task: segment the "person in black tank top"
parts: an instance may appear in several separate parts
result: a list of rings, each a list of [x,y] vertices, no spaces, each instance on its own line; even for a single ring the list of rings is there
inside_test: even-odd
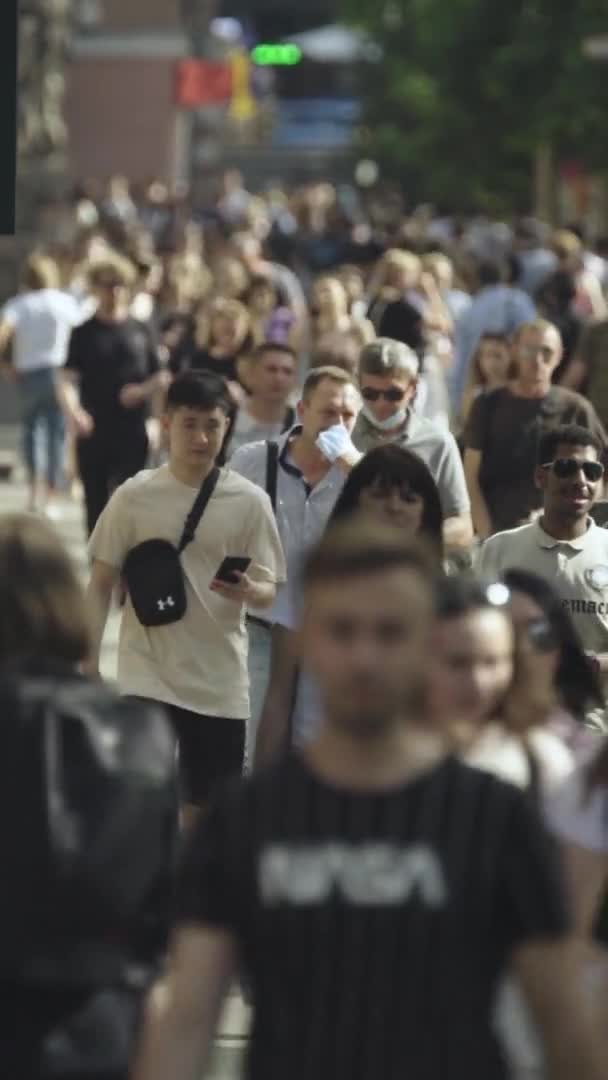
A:
[[[427,727],[424,710],[432,617],[434,571],[425,552],[394,533],[352,522],[329,531],[306,563],[301,651],[321,690],[324,722],[315,742],[300,753],[290,752],[267,770],[227,788],[187,842],[176,889],[174,946],[168,982],[149,1022],[135,1073],[136,1080],[195,1080],[204,1065],[224,989],[241,964],[250,982],[255,1014],[246,1074],[253,1080],[501,1080],[508,1075],[490,1023],[495,989],[506,966],[514,964],[542,1025],[550,1076],[601,1080],[603,1066],[585,1020],[569,961],[569,923],[556,855],[529,800],[515,788],[446,754],[441,731]]]

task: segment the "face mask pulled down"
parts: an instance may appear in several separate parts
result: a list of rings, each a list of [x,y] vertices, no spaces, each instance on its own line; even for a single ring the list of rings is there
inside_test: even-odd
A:
[[[361,413],[370,424],[378,430],[386,432],[393,431],[404,425],[407,419],[407,409],[403,408],[392,415],[383,420],[380,420],[376,418],[368,405],[364,403],[361,409]]]

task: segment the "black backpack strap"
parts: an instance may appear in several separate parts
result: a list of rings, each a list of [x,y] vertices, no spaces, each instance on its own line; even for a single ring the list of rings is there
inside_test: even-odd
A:
[[[281,433],[285,433],[291,429],[294,425],[296,420],[296,413],[295,409],[291,406],[289,406],[286,411],[283,424],[282,431]]]
[[[278,443],[271,441],[267,441],[266,474],[266,480],[265,489],[270,499],[273,511],[276,512],[277,496],[278,465],[279,459],[279,448]]]
[[[187,517],[177,549],[180,554],[193,539],[203,514],[219,480],[220,472],[219,468],[214,467],[204,481]]]

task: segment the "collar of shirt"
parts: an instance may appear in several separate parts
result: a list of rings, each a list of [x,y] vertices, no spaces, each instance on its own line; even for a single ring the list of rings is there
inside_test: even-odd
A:
[[[333,464],[324,477],[312,488],[306,481],[301,471],[290,457],[290,440],[301,433],[302,429],[301,425],[296,425],[277,440],[279,447],[279,464],[283,471],[293,478],[300,480],[306,489],[307,494],[318,491],[328,486],[334,486],[336,479],[341,489],[344,482],[344,475],[338,464]]]
[[[580,537],[573,539],[558,539],[553,537],[543,530],[540,524],[540,519],[536,521],[534,526],[537,533],[537,539],[539,546],[545,549],[550,550],[560,546],[566,546],[576,550],[584,550],[590,536],[598,527],[590,517],[586,532]]]

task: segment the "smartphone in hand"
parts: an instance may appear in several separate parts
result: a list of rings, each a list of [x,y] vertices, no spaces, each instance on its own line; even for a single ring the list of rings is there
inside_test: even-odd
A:
[[[228,584],[238,584],[238,580],[237,573],[245,573],[250,565],[251,561],[250,557],[227,556],[222,562],[214,577],[215,580]]]

